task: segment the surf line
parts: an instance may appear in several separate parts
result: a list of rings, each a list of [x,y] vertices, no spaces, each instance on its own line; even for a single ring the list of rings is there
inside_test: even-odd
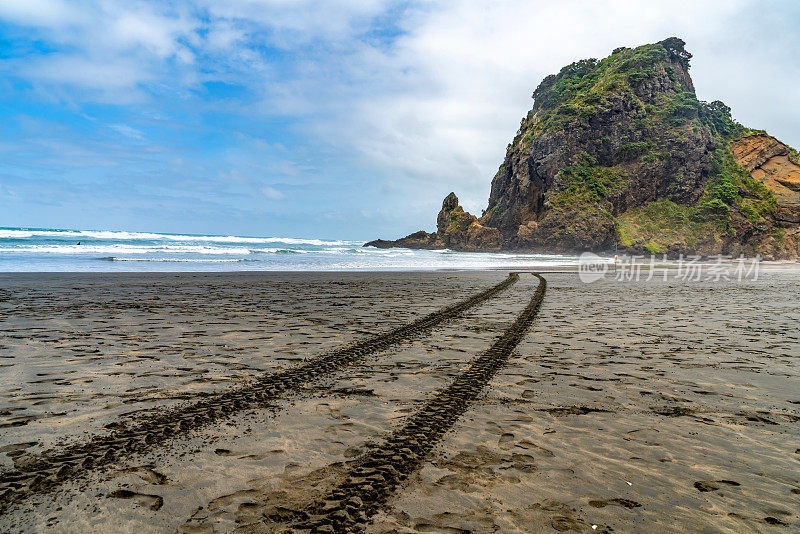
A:
[[[350,532],[362,530],[376,512],[380,509],[403,481],[418,468],[445,434],[469,408],[496,373],[502,368],[535,319],[545,295],[547,282],[540,274],[533,272],[540,282],[529,303],[516,320],[491,347],[474,359],[467,369],[458,375],[450,385],[441,390],[401,427],[394,431],[383,443],[370,446],[367,452],[352,461],[338,484],[323,497],[297,513],[295,522],[290,524],[288,528],[321,532]]]
[[[276,408],[275,402],[283,395],[298,390],[310,381],[321,378],[399,343],[428,332],[437,325],[457,317],[472,308],[495,296],[518,281],[519,273],[509,273],[503,281],[467,299],[463,300],[388,332],[376,335],[311,359],[299,366],[267,374],[243,386],[227,391],[205,395],[199,400],[165,410],[157,410],[141,415],[131,422],[116,422],[106,426],[111,428],[110,434],[96,436],[87,441],[38,456],[27,457],[14,468],[0,472],[0,515],[12,504],[21,503],[30,496],[51,491],[65,482],[79,477],[86,472],[111,464],[126,457],[147,452],[160,445],[187,432],[224,419],[246,409],[263,408]]]

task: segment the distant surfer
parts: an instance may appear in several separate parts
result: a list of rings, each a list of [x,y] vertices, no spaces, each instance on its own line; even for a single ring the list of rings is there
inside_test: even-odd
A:
[[[77,241],[77,245],[81,245],[81,244],[80,240],[78,243]]]

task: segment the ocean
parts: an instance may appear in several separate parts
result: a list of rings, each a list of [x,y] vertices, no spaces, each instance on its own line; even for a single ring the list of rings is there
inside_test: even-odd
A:
[[[363,241],[221,235],[188,235],[115,231],[3,227],[0,231],[0,272],[87,272],[202,271],[322,271],[345,270],[425,270],[448,269],[539,268],[575,265],[578,257],[557,255],[494,253],[471,253],[442,250],[436,251],[363,247]]]

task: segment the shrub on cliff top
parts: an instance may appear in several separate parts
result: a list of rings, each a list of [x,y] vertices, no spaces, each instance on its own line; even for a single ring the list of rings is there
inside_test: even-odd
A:
[[[710,103],[704,102],[700,102],[699,111],[699,119],[710,128],[712,132],[723,137],[723,138],[728,139],[741,135],[744,129],[742,125],[733,120],[731,116],[731,109],[721,101],[717,100]]]
[[[577,61],[561,69],[558,74],[546,76],[533,93],[534,104],[533,109],[538,120],[531,122],[534,113],[530,114],[523,122],[520,132],[526,128],[542,132],[560,128],[572,123],[585,122],[595,116],[612,110],[610,95],[620,95],[628,101],[638,102],[634,89],[663,70],[668,73],[676,91],[680,92],[680,85],[671,61],[676,61],[688,68],[689,53],[684,50],[683,40],[671,38],[659,43],[646,45],[631,49],[623,47],[614,50],[613,54],[599,61],[593,58]],[[689,92],[670,104],[668,124],[676,126],[696,117],[700,105],[693,93]]]
[[[588,75],[594,72],[598,60],[593,58],[578,61],[566,66],[556,75],[549,75],[542,81],[531,96],[537,104],[543,108],[552,108],[557,104],[566,100],[576,91],[588,87],[593,81]]]
[[[788,156],[790,160],[791,161],[797,165],[800,165],[800,154],[796,149],[792,148],[790,150],[789,156]]]
[[[681,39],[677,37],[672,37],[659,42],[667,51],[671,57],[675,59],[688,71],[690,64],[690,59],[693,57],[692,54],[685,50],[685,42]]]

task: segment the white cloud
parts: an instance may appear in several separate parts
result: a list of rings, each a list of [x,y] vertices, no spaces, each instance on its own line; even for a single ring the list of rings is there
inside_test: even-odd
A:
[[[125,124],[112,124],[108,126],[113,130],[126,137],[137,140],[144,140],[144,133],[136,129]]]
[[[18,0],[0,0],[0,18],[19,24],[47,27],[59,27],[76,22],[79,17],[77,11],[72,8],[69,3],[63,0],[27,0],[23,2]]]
[[[52,54],[44,58],[36,59],[19,68],[19,72],[39,81],[52,83],[60,85],[64,84],[99,89],[121,89],[134,88],[138,85],[154,80],[154,76],[145,70],[135,61],[118,57],[98,58],[73,55]]]
[[[311,0],[229,0],[225,2],[219,2],[215,0],[199,0],[198,4],[207,10],[213,19],[233,21],[251,31],[268,32],[272,43],[288,49],[298,44],[318,40],[331,42],[340,40],[347,41],[368,26],[372,18],[386,11],[387,7],[397,3],[387,0],[360,0],[356,2],[348,0],[329,0],[322,2]]]
[[[112,23],[108,30],[107,42],[111,45],[123,50],[140,47],[161,58],[167,58],[181,52],[185,48],[179,43],[179,39],[191,33],[196,27],[197,22],[193,20],[185,21],[151,13],[121,11],[114,14]]]
[[[284,198],[284,194],[272,187],[268,186],[262,186],[261,191],[262,195],[268,199],[273,200],[278,200]]]
[[[187,8],[163,7],[156,2],[109,0],[98,1],[30,0],[25,2],[0,0],[0,19],[31,28],[31,35],[55,52],[34,54],[6,61],[2,68],[5,73],[23,77],[35,83],[39,90],[64,96],[64,88],[89,89],[86,93],[73,93],[63,99],[81,102],[96,101],[124,104],[143,100],[146,95],[145,86],[181,77],[181,69],[187,69],[196,59],[188,44],[196,41],[194,34],[202,26],[198,18],[187,15]]]

